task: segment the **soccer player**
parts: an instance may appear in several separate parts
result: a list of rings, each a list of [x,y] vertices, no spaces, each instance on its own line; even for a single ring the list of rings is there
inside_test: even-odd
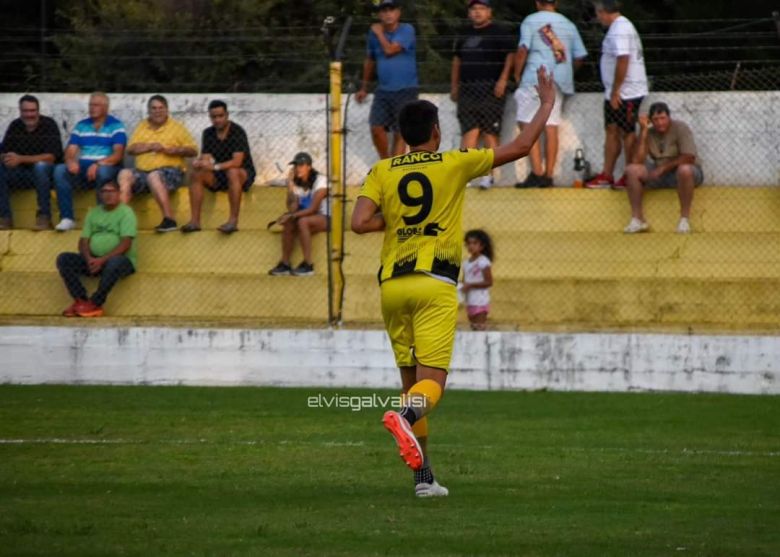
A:
[[[526,156],[544,128],[555,101],[555,82],[542,65],[536,74],[540,105],[532,120],[513,142],[490,149],[466,149],[438,152],[441,138],[437,107],[428,101],[411,101],[403,107],[399,116],[400,132],[410,148],[410,153],[382,160],[375,164],[364,181],[352,216],[352,230],[359,234],[385,231],[379,274],[383,318],[401,374],[405,405],[400,412],[387,411],[382,422],[397,442],[402,459],[415,473],[415,492],[418,497],[446,496],[449,491],[435,481],[427,454],[428,425],[426,417],[436,406],[443,394],[454,342],[457,314],[456,286],[461,265],[462,211],[466,183],[494,168]]]

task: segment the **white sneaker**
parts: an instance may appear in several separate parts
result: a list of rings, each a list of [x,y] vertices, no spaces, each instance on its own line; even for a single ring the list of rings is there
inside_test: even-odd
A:
[[[489,189],[493,184],[493,177],[489,175],[485,176],[484,176],[479,179],[477,184],[480,189],[485,190]]]
[[[679,234],[691,234],[691,229],[690,224],[688,218],[681,217],[678,223],[676,231]]]
[[[415,495],[418,497],[443,497],[448,496],[448,489],[437,483],[435,479],[432,484],[426,483],[420,483],[415,486]]]
[[[55,228],[56,231],[62,232],[71,230],[75,228],[76,224],[74,220],[67,218],[63,218]]]
[[[629,234],[639,233],[647,231],[649,229],[649,225],[645,222],[641,221],[636,218],[632,218],[629,224],[624,229],[624,233]]]

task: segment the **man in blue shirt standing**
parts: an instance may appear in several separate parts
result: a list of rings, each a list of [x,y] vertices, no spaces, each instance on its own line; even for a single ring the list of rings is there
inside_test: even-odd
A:
[[[419,87],[416,62],[416,37],[414,28],[409,24],[400,22],[401,11],[397,0],[373,0],[373,5],[378,11],[379,22],[372,24],[367,37],[367,54],[363,67],[363,78],[361,88],[356,95],[356,100],[361,103],[366,99],[368,86],[376,71],[378,84],[371,107],[369,119],[373,143],[381,159],[405,153],[406,145],[399,131],[397,119],[401,108],[409,101],[417,99]],[[390,151],[387,132],[393,131],[393,147]]]
[[[525,181],[518,183],[515,187],[549,187],[553,185],[553,177],[558,151],[558,128],[561,118],[564,95],[574,95],[574,71],[584,63],[587,53],[580,35],[575,25],[563,15],[556,12],[556,0],[536,0],[536,12],[525,18],[521,25],[519,42],[515,60],[514,78],[520,85],[515,93],[518,125],[521,129],[530,122],[539,106],[539,97],[535,87],[537,69],[544,65],[553,76],[557,88],[555,105],[545,127],[546,147],[545,169],[542,164],[541,137],[533,146],[529,153],[532,169]]]
[[[61,221],[55,228],[61,232],[75,228],[72,191],[75,187],[84,188],[95,188],[99,191],[102,185],[110,181],[114,181],[122,165],[127,139],[125,127],[121,121],[108,113],[109,107],[109,99],[105,93],[97,92],[91,94],[89,101],[89,118],[82,120],[74,128],[64,154],[65,163],[55,166],[54,178]]]

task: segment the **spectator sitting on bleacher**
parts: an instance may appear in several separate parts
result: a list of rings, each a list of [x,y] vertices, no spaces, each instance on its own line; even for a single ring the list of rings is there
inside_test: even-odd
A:
[[[185,158],[197,156],[197,145],[186,127],[180,122],[169,116],[167,99],[161,95],[154,95],[147,101],[148,117],[139,124],[131,136],[127,150],[128,154],[136,156],[135,170],[123,169],[119,174],[120,198],[123,203],[128,204],[134,194],[151,191],[163,214],[163,220],[155,229],[158,233],[177,230],[170,203],[169,193],[182,185],[186,168]]]
[[[136,266],[136,247],[137,225],[135,214],[129,206],[120,202],[119,187],[114,181],[104,183],[99,192],[102,203],[88,211],[78,245],[79,253],[62,253],[57,257],[56,266],[74,302],[62,312],[65,317],[99,317],[103,315],[103,306],[109,293],[118,280],[134,273]],[[80,279],[81,275],[100,276],[98,289],[89,299]]]
[[[219,100],[209,102],[208,111],[212,125],[203,131],[201,146],[201,156],[193,162],[194,173],[189,187],[191,211],[191,220],[180,229],[185,233],[201,231],[200,221],[204,187],[214,192],[227,190],[229,199],[230,213],[229,220],[217,228],[221,233],[229,234],[238,231],[238,220],[242,192],[246,192],[254,184],[255,170],[246,133],[243,128],[229,119],[226,102]]]
[[[56,166],[54,170],[54,177],[61,220],[55,229],[59,231],[66,231],[75,228],[75,220],[73,206],[73,188],[95,188],[99,191],[102,185],[115,179],[122,165],[127,138],[124,124],[120,120],[109,114],[109,98],[105,93],[96,92],[91,94],[89,101],[89,117],[77,123],[71,134],[65,153],[65,162]]]
[[[651,105],[648,115],[643,115],[639,117],[640,132],[632,162],[626,169],[627,189],[633,217],[623,232],[634,233],[647,231],[649,226],[644,217],[642,200],[644,187],[677,188],[680,203],[680,218],[676,231],[683,234],[691,232],[689,217],[694,194],[694,188],[703,182],[703,172],[697,160],[697,151],[691,130],[683,121],[671,120],[669,106],[662,102],[656,102]],[[648,155],[651,160],[646,162]]]
[[[287,212],[280,216],[275,222],[283,226],[282,239],[282,259],[268,274],[276,276],[290,275],[307,276],[314,274],[312,254],[312,235],[328,230],[329,223],[328,184],[327,178],[312,167],[312,158],[308,153],[299,152],[290,163],[293,167],[290,172],[287,182]],[[290,262],[296,234],[300,240],[304,261],[297,267],[292,270]]]
[[[10,189],[34,186],[37,192],[37,201],[38,205],[35,230],[47,230],[52,228],[50,202],[50,194],[52,186],[52,173],[53,165],[61,161],[63,152],[60,134],[56,123],[52,118],[40,115],[38,99],[31,95],[23,95],[19,101],[20,117],[11,122],[4,136],[0,150],[0,230],[9,229],[13,226],[10,198]]]

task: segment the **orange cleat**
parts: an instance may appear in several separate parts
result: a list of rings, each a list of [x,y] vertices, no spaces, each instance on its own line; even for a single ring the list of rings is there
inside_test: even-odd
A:
[[[76,312],[78,316],[87,318],[92,317],[102,317],[104,313],[102,306],[98,306],[91,301],[86,301],[81,305],[76,308]]]
[[[403,459],[407,466],[413,470],[418,470],[422,468],[423,464],[423,458],[422,449],[411,428],[407,420],[402,417],[398,412],[392,411],[387,411],[383,417],[383,425],[391,434],[394,438],[399,448],[401,458]]]

